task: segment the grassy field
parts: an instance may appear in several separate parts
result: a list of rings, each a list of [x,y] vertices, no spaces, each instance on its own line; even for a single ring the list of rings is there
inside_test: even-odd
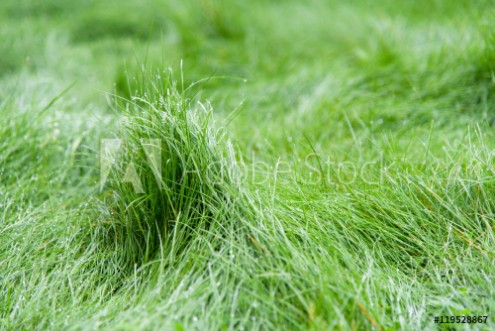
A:
[[[209,0],[187,1],[1,0],[0,9],[0,330],[448,330],[495,330],[495,292],[495,3],[489,0],[346,1],[317,0],[245,1]],[[438,316],[488,316],[486,323],[436,324],[433,317]]]

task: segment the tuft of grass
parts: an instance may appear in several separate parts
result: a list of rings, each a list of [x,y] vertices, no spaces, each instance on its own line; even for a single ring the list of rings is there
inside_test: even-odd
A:
[[[112,189],[104,194],[108,207],[116,214],[111,222],[115,236],[122,239],[122,252],[130,252],[129,261],[133,263],[145,263],[155,258],[159,247],[171,250],[170,254],[178,257],[192,237],[204,235],[216,228],[229,228],[242,199],[235,187],[236,182],[231,177],[235,170],[235,164],[227,158],[220,144],[221,134],[210,125],[212,113],[209,104],[193,104],[185,92],[180,93],[171,78],[171,72],[159,72],[150,76],[143,74],[137,92],[121,106],[124,115],[123,128],[117,136],[121,138],[122,150],[118,155],[119,160],[110,177]]]

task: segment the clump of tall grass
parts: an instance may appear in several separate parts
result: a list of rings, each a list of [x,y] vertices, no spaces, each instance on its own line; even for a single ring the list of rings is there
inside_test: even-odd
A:
[[[133,98],[118,103],[124,115],[118,138],[120,149],[118,161],[114,162],[104,194],[104,199],[110,211],[107,215],[111,220],[113,237],[124,249],[125,261],[135,263],[145,262],[152,258],[160,247],[172,255],[184,248],[193,237],[208,233],[214,228],[223,227],[237,207],[239,193],[232,194],[235,187],[233,179],[235,168],[233,160],[226,156],[220,144],[223,135],[211,126],[212,112],[208,104],[193,103],[187,95],[187,89],[181,93],[172,79],[171,72],[159,73],[151,77],[142,72],[144,78],[138,81]]]

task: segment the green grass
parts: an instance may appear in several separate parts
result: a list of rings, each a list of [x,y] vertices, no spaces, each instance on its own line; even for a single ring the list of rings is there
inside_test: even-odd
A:
[[[457,330],[490,330],[494,328],[495,188],[495,79],[494,14],[492,1],[355,1],[349,4],[335,1],[148,1],[145,7],[140,1],[6,1],[0,5],[0,330],[443,330],[432,321],[436,315],[489,315],[487,324],[456,324]]]

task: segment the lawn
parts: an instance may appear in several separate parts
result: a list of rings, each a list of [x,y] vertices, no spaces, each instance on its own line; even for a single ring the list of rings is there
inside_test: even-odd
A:
[[[0,330],[495,330],[495,104],[495,3],[491,0],[344,1],[328,0],[231,0],[122,0],[1,0],[0,5]]]

